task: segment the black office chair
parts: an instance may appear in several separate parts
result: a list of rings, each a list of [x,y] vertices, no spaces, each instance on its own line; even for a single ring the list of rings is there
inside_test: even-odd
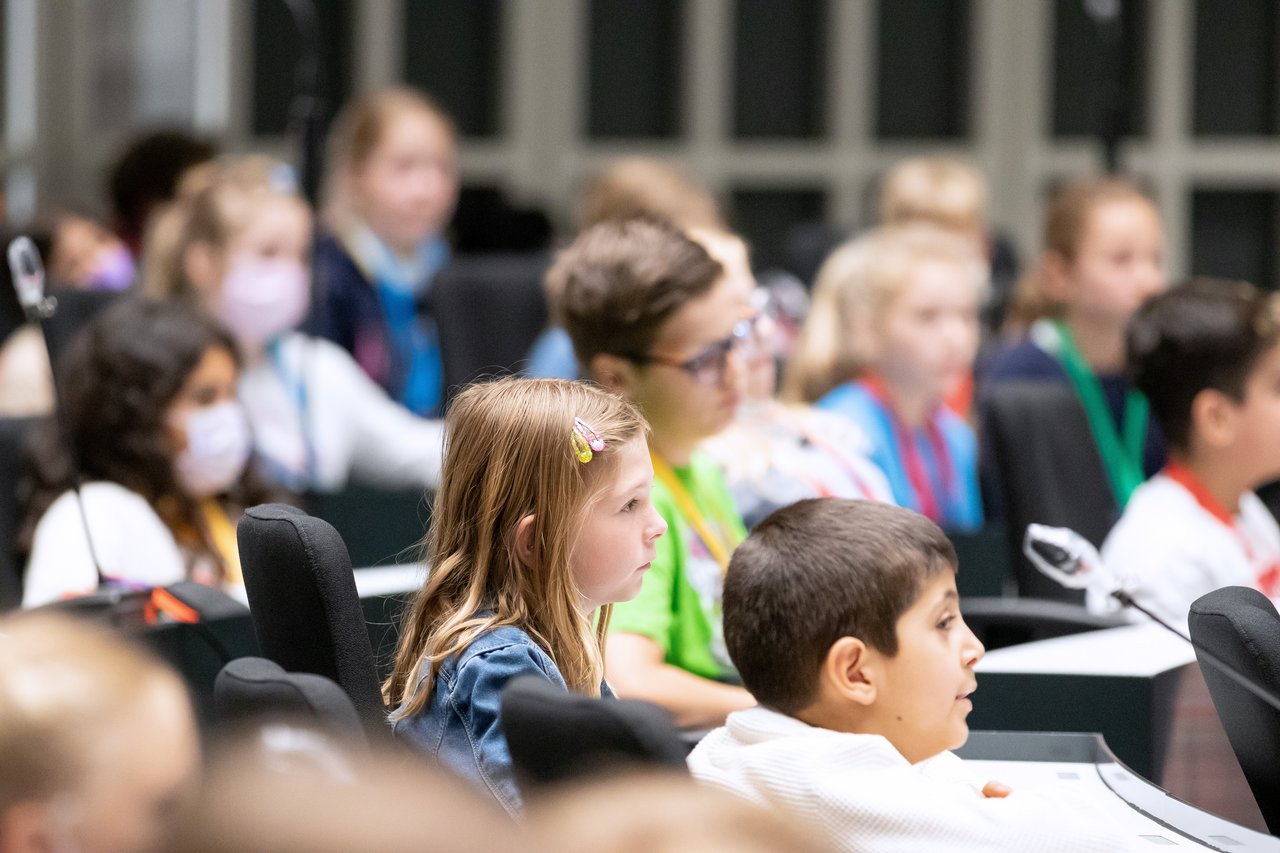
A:
[[[1022,554],[1022,539],[1030,522],[1072,528],[1099,547],[1119,515],[1105,469],[1098,454],[1081,404],[1067,384],[1040,382],[1009,382],[998,384],[984,392],[979,401],[980,420],[983,426],[983,484],[988,500],[1002,511],[1007,522],[1008,543],[1019,595],[1083,603],[1084,592],[1067,590],[1039,573]]]
[[[342,738],[344,742],[363,745],[367,743],[359,715],[351,699],[341,687],[330,679],[315,674],[287,672],[274,662],[260,657],[243,657],[228,662],[218,674],[214,686],[215,723],[222,729],[233,729],[279,721],[300,723]]]
[[[1215,667],[1204,663],[1202,647],[1273,694],[1280,693],[1280,616],[1271,601],[1259,591],[1242,587],[1225,587],[1202,596],[1190,606],[1189,627],[1205,681],[1222,724],[1271,835],[1280,836],[1280,712],[1241,687]]]
[[[313,673],[336,681],[351,699],[367,730],[375,734],[389,731],[372,648],[355,582],[350,558],[340,537],[331,525],[296,508],[279,504],[268,504],[247,509],[238,526],[238,544],[253,624],[262,655],[292,673]]]
[[[431,287],[431,309],[439,331],[446,403],[465,385],[486,377],[515,373],[524,367],[530,349],[548,321],[542,278],[550,264],[550,256],[544,252],[527,253],[500,253],[456,257],[436,278]]]
[[[537,788],[621,766],[637,766],[665,768],[687,772],[685,760],[690,748],[666,710],[650,703],[633,700],[594,699],[573,694],[538,676],[525,676],[512,680],[502,692],[500,715],[520,787],[526,796]]]

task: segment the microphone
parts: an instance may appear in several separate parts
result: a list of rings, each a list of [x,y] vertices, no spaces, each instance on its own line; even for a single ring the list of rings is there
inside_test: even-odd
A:
[[[56,299],[45,296],[45,274],[42,261],[33,241],[24,234],[11,241],[7,249],[7,260],[13,283],[19,302],[28,320],[34,322],[39,322],[49,318],[56,307]]]
[[[1030,523],[1024,536],[1023,553],[1041,573],[1068,589],[1096,590],[1141,613],[1160,626],[1187,642],[1195,649],[1200,660],[1209,664],[1258,698],[1280,711],[1280,698],[1205,648],[1188,635],[1169,624],[1136,601],[1123,587],[1122,582],[1104,563],[1096,547],[1075,530]]]

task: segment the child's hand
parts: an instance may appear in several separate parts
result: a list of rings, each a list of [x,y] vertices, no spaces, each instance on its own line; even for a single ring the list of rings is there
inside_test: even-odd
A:
[[[983,787],[981,791],[982,795],[987,798],[1006,798],[1011,792],[1011,788],[1004,784],[993,780],[987,782]]]

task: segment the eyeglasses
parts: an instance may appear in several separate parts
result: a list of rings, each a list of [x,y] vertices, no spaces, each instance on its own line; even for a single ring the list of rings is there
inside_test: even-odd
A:
[[[730,352],[745,344],[751,337],[756,318],[752,317],[738,322],[728,337],[709,346],[699,354],[688,360],[680,362],[652,354],[627,355],[622,357],[637,364],[659,364],[685,371],[699,384],[711,386],[719,384],[724,374]]]

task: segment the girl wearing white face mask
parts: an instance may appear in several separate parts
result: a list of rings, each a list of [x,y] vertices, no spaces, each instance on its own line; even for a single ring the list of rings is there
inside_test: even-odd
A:
[[[139,588],[190,579],[236,591],[242,584],[233,525],[244,507],[273,498],[247,468],[252,443],[247,417],[235,394],[239,368],[234,341],[217,325],[182,303],[162,303],[130,298],[109,308],[89,323],[60,363],[59,404],[66,431],[65,439],[52,422],[37,434],[34,450],[36,476],[23,541],[31,548],[24,587],[24,606],[33,606],[93,590],[103,582]],[[84,485],[74,492],[77,472]]]
[[[440,422],[414,417],[370,380],[346,351],[331,343],[296,332],[311,303],[309,260],[312,233],[311,212],[295,191],[288,168],[262,155],[223,159],[208,173],[206,182],[164,214],[148,247],[147,287],[168,297],[188,297],[208,315],[223,323],[236,339],[245,366],[238,390],[251,422],[256,452],[269,479],[293,491],[337,491],[353,478],[382,488],[435,487],[439,477],[442,437]]]

